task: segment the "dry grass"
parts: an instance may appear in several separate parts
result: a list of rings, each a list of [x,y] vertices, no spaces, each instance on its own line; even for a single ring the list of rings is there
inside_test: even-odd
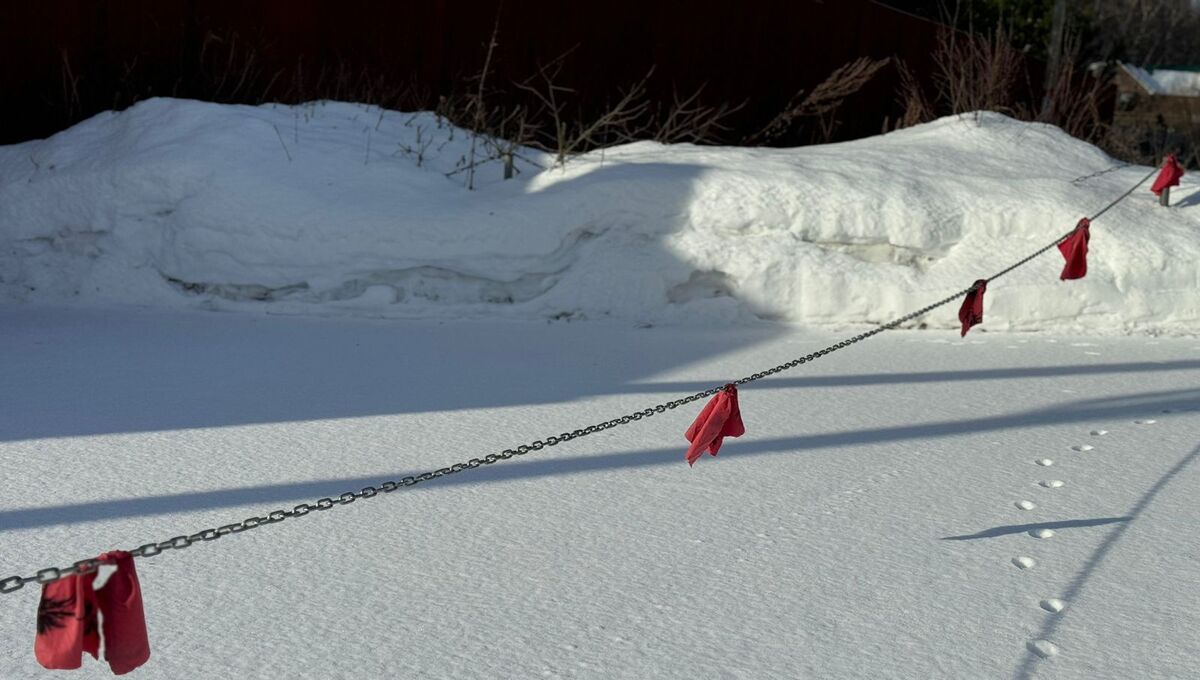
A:
[[[847,98],[861,90],[891,60],[886,58],[877,60],[863,57],[841,66],[810,91],[800,90],[795,93],[785,108],[780,112],[758,132],[746,138],[748,143],[768,143],[778,140],[791,132],[803,121],[815,121],[820,131],[819,142],[832,141],[838,122],[836,115]]]

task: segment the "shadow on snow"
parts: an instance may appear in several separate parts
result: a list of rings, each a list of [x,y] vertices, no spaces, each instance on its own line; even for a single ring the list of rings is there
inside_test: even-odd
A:
[[[742,457],[769,454],[801,454],[808,451],[977,434],[985,432],[1124,418],[1133,413],[1157,413],[1164,409],[1180,410],[1200,406],[1200,389],[1186,389],[1123,395],[1116,397],[1075,401],[1056,407],[972,419],[940,421],[759,440],[737,440],[726,445],[719,460],[738,465]],[[262,504],[312,500],[419,474],[425,470],[407,470],[388,475],[338,478],[81,503],[0,511],[0,531],[242,506],[256,506],[265,509]],[[559,476],[670,465],[683,466],[685,445],[676,447],[560,458],[513,460],[421,483],[418,488],[436,490],[458,486],[538,479]],[[1128,514],[1135,519],[1139,509]]]

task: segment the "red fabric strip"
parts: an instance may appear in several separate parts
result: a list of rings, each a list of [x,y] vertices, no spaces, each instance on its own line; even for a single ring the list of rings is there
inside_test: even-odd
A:
[[[1174,154],[1168,154],[1164,162],[1162,169],[1152,185],[1151,190],[1155,195],[1161,195],[1162,191],[1167,188],[1173,186],[1178,186],[1181,178],[1184,174],[1184,168],[1177,160]]]
[[[1061,280],[1066,280],[1083,278],[1087,271],[1087,259],[1090,221],[1086,218],[1081,218],[1074,232],[1058,246],[1066,261],[1060,277]]]
[[[97,624],[97,600],[93,585],[96,576],[95,572],[81,575],[77,574],[44,585],[37,615],[37,631],[35,641],[35,655],[39,663],[47,669],[64,670],[77,669],[82,665],[82,652],[90,653],[94,658],[98,655],[100,640]]]
[[[121,675],[130,672],[145,663],[151,657],[140,586],[132,555],[123,551],[113,551],[100,556],[100,561],[117,565],[117,571],[111,575],[104,587],[95,592],[102,615],[102,629],[105,646],[105,658],[114,674]]]
[[[729,383],[707,403],[699,415],[685,433],[685,437],[691,444],[685,457],[690,466],[707,450],[712,456],[716,456],[725,436],[738,437],[746,432],[740,414],[736,386]]]
[[[987,282],[984,278],[975,282],[973,288],[966,296],[959,311],[959,319],[962,324],[961,337],[964,337],[972,326],[982,323],[983,319],[983,301]]]

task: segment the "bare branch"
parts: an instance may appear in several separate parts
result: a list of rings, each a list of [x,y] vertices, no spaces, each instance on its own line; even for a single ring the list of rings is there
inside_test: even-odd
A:
[[[805,90],[799,90],[784,109],[761,130],[748,138],[749,142],[767,142],[778,139],[788,132],[796,120],[807,117],[820,117],[825,139],[830,138],[836,123],[833,119],[833,115],[846,98],[858,91],[875,76],[878,71],[889,62],[888,58],[876,60],[863,57],[839,67],[805,96]]]
[[[700,103],[700,97],[707,85],[702,85],[690,95],[681,99],[677,91],[673,92],[673,104],[658,124],[658,129],[654,136],[654,140],[664,144],[682,141],[697,143],[719,141],[720,133],[731,129],[723,123],[725,119],[744,108],[747,100],[733,106],[727,103],[716,106],[707,106]]]

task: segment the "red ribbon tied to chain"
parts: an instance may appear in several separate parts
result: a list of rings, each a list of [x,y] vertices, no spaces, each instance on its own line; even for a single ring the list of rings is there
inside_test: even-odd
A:
[[[959,318],[962,324],[961,337],[964,337],[972,326],[982,323],[983,319],[983,303],[987,280],[981,279],[975,282],[972,288],[967,294],[959,311]]]
[[[746,432],[740,414],[736,386],[731,383],[724,386],[705,406],[684,435],[691,444],[685,457],[690,466],[707,450],[712,456],[716,456],[725,436],[738,437]]]
[[[1184,175],[1184,168],[1177,160],[1174,154],[1168,154],[1164,161],[1163,166],[1159,174],[1156,178],[1151,188],[1152,192],[1156,195],[1161,195],[1163,190],[1172,186],[1178,186],[1180,182],[1180,178]]]
[[[80,668],[84,651],[98,659],[101,635],[104,641],[105,658],[114,674],[121,675],[136,669],[149,659],[150,652],[140,588],[132,554],[122,551],[112,551],[98,557],[102,564],[116,565],[117,569],[100,589],[93,588],[97,573],[75,574],[44,585],[38,611],[35,655],[40,664],[47,669],[67,670]],[[103,614],[102,627],[97,627],[97,612]]]
[[[1085,277],[1087,270],[1087,260],[1090,220],[1085,217],[1080,220],[1076,227],[1074,232],[1058,245],[1059,249],[1066,261],[1060,277],[1061,280],[1077,279]]]

